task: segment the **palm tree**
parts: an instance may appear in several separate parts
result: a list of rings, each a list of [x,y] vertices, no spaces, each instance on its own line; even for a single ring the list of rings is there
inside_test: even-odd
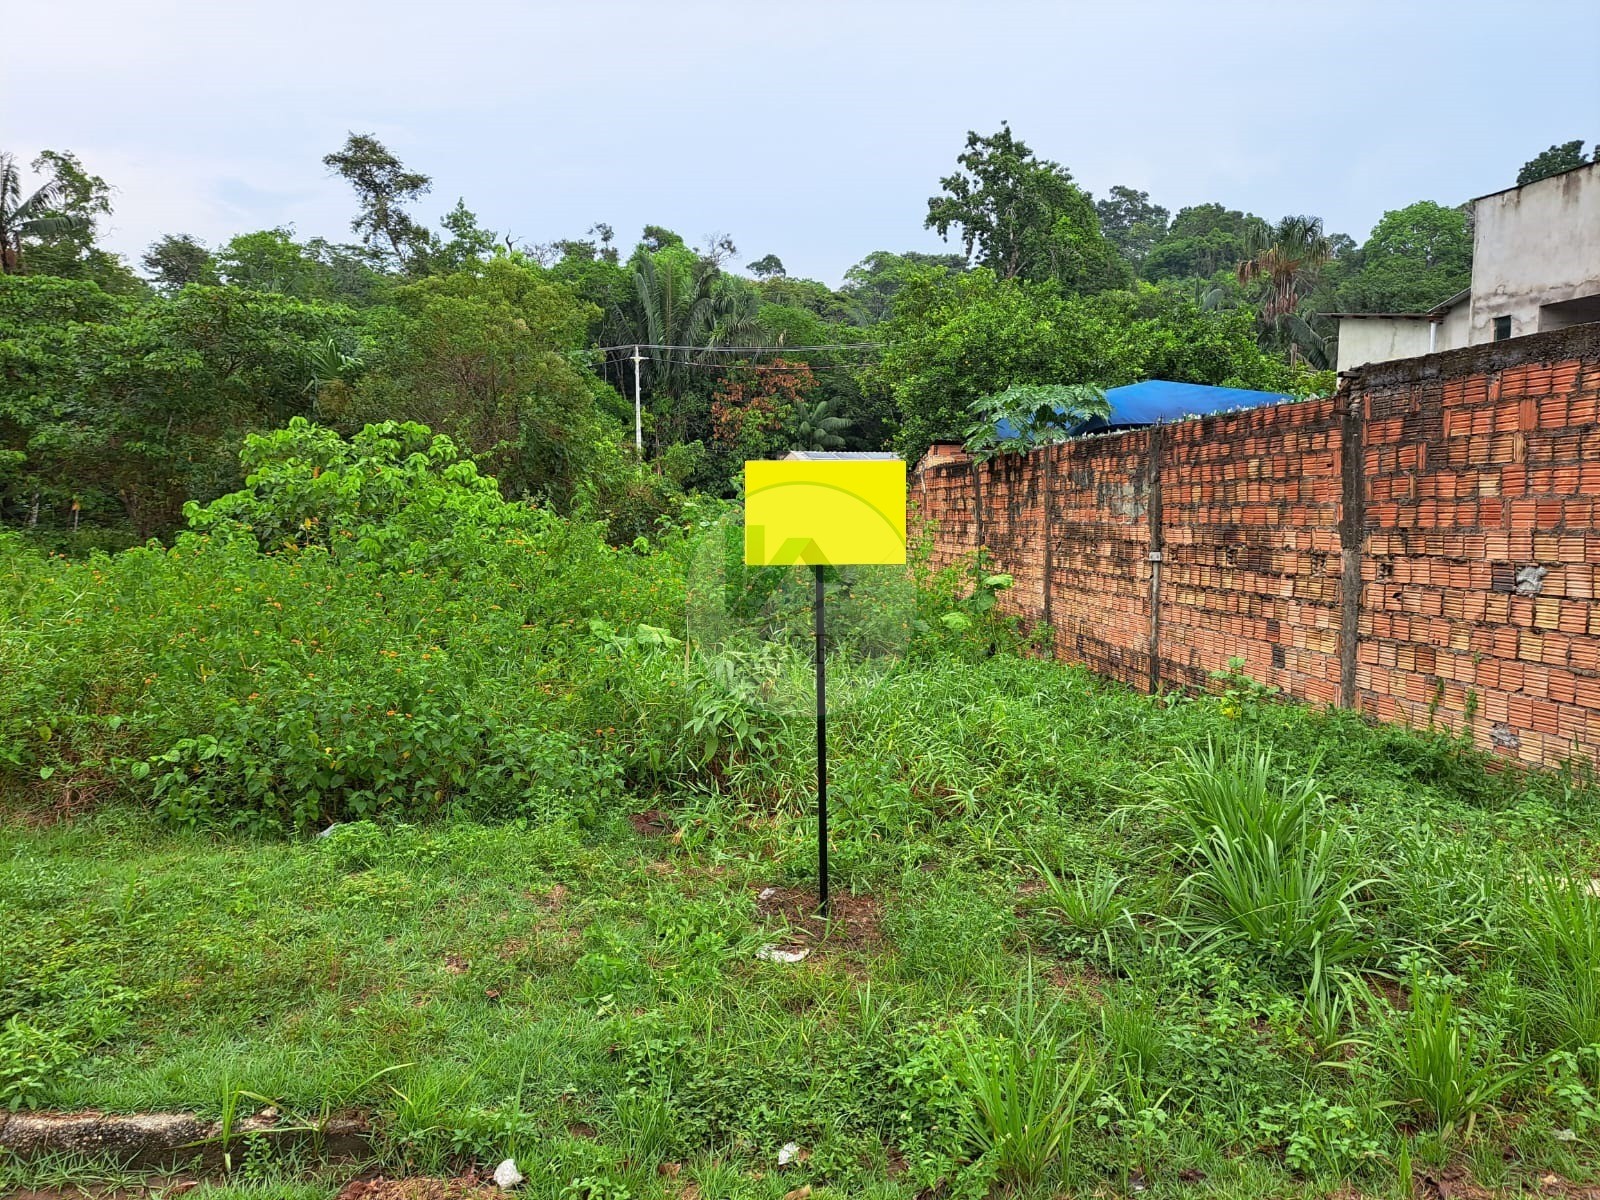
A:
[[[1303,361],[1315,370],[1334,370],[1337,357],[1337,337],[1335,332],[1323,332],[1316,327],[1317,315],[1309,311],[1305,313],[1288,313],[1282,319],[1281,328],[1287,340],[1291,362]]]
[[[0,274],[21,274],[22,239],[26,237],[50,237],[81,230],[91,223],[89,217],[51,213],[50,208],[61,198],[64,183],[58,178],[52,178],[26,198],[22,197],[21,177],[15,158],[10,153],[0,153]]]
[[[743,281],[725,275],[708,260],[689,261],[686,255],[668,253],[637,255],[631,266],[634,286],[633,303],[613,316],[618,344],[633,340],[643,346],[647,367],[646,385],[654,405],[670,427],[657,433],[679,441],[684,430],[686,414],[674,411],[677,400],[690,390],[697,373],[719,356],[707,352],[710,348],[751,344],[759,330],[756,320],[758,302]],[[668,411],[660,411],[664,400]]]
[[[852,425],[851,419],[835,415],[832,401],[824,399],[814,403],[804,402],[795,407],[791,430],[798,449],[816,451],[838,450],[845,445],[845,439],[840,435]]]
[[[1238,265],[1237,272],[1241,285],[1263,280],[1267,287],[1261,313],[1263,324],[1274,330],[1285,316],[1297,312],[1302,296],[1320,268],[1331,257],[1332,247],[1319,218],[1302,215],[1290,215],[1273,225],[1263,222],[1247,229],[1245,239],[1245,252],[1248,257]]]

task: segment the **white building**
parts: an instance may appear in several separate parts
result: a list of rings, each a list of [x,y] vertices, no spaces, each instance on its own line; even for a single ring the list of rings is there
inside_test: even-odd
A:
[[[1557,175],[1473,200],[1474,253],[1470,288],[1422,314],[1332,314],[1339,320],[1337,369],[1341,372],[1366,363],[1387,361],[1600,320],[1600,163],[1592,163]]]

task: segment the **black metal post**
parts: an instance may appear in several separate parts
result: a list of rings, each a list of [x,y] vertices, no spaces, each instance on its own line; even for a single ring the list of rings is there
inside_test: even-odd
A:
[[[819,912],[825,917],[828,913],[828,835],[826,733],[826,666],[824,602],[824,566],[814,565],[814,613],[815,635],[817,779],[818,825],[818,878]]]

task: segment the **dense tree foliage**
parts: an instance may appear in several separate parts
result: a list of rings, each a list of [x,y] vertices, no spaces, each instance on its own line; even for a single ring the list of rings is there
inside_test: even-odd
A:
[[[1170,214],[1167,209],[1151,202],[1148,193],[1118,184],[1112,187],[1107,198],[1095,203],[1102,231],[1135,271],[1139,270],[1153,246],[1167,234]]]
[[[890,392],[903,418],[894,446],[913,461],[934,440],[962,440],[970,423],[970,406],[979,398],[1015,384],[1047,384],[1067,380],[1107,387],[1149,378],[1287,391],[1306,384],[1282,361],[1257,347],[1252,313],[1248,309],[1206,310],[1176,290],[1147,286],[1090,297],[1070,296],[1051,286],[1004,279],[984,267],[946,282],[923,276],[908,287],[885,331],[887,347],[872,375],[874,385]]]
[[[1524,164],[1517,176],[1516,183],[1520,186],[1570,170],[1585,164],[1583,139],[1578,139],[1566,143],[1553,145]],[[1600,162],[1600,143],[1596,144],[1594,161]]]
[[[1302,392],[1328,388],[1336,346],[1329,311],[1420,311],[1447,298],[1470,278],[1472,240],[1465,211],[1424,200],[1387,212],[1363,245],[1306,215],[1271,220],[1213,201],[1170,210],[1139,188],[1117,185],[1096,201],[1062,164],[1040,157],[1006,125],[990,135],[969,132],[923,223],[959,246],[955,253],[873,251],[836,286],[791,274],[775,251],[742,262],[732,237],[717,233],[695,245],[665,225],[645,225],[632,247],[603,221],[579,235],[528,245],[484,227],[462,198],[430,229],[417,213],[434,184],[370,134],[354,133],[322,162],[353,190],[352,243],[302,236],[289,227],[242,231],[210,246],[182,232],[160,236],[139,259],[143,279],[98,242],[114,191],[73,154],[48,150],[33,158],[30,188],[15,158],[0,156],[0,524],[24,527],[62,547],[172,535],[183,507],[239,488],[241,440],[303,418],[345,438],[387,421],[422,425],[449,439],[511,498],[603,520],[619,542],[654,535],[688,488],[731,494],[745,459],[800,448],[920,452],[932,439],[962,436],[973,400],[1017,386],[1105,387],[1149,377]],[[1582,162],[1579,142],[1529,162],[1524,178]],[[641,405],[643,454],[633,448],[635,392]]]
[[[39,241],[80,231],[88,222],[87,216],[64,213],[56,210],[68,191],[67,182],[58,172],[29,193],[24,195],[20,171],[12,154],[0,154],[0,273],[21,274],[23,240],[27,238]]]
[[[1057,282],[1071,291],[1096,292],[1125,283],[1129,275],[1114,246],[1103,235],[1093,200],[1060,164],[1039,158],[1004,123],[1000,131],[987,137],[970,131],[956,172],[941,179],[942,195],[929,198],[926,225],[945,237],[957,228],[968,257],[1002,278]]]
[[[169,292],[175,292],[190,284],[216,284],[219,280],[215,258],[202,242],[188,235],[172,235],[168,234],[152,243],[140,260],[148,278],[159,288]]]
[[[1143,262],[1143,276],[1150,280],[1209,277],[1234,267],[1245,258],[1247,235],[1260,219],[1237,210],[1229,210],[1220,204],[1210,203],[1180,209],[1161,237],[1152,244]]]
[[[30,163],[34,171],[44,177],[44,183],[26,196],[22,194],[20,173],[13,155],[0,153],[0,269],[9,274],[28,272],[93,281],[109,292],[129,295],[141,291],[142,284],[120,259],[96,245],[97,221],[111,212],[111,188],[104,179],[88,172],[74,154],[46,149]]]
[[[1385,213],[1360,252],[1360,267],[1337,289],[1341,306],[1348,311],[1395,312],[1418,312],[1434,306],[1466,288],[1471,281],[1472,235],[1465,210],[1424,201]]]

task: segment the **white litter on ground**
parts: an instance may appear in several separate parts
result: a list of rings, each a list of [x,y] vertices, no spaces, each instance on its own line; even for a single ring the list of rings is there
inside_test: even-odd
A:
[[[494,1183],[503,1190],[512,1190],[523,1182],[523,1176],[518,1170],[514,1161],[508,1158],[500,1163],[496,1168],[493,1174]]]
[[[810,954],[810,949],[790,950],[784,950],[773,944],[760,946],[756,953],[757,960],[791,964],[801,962]]]

